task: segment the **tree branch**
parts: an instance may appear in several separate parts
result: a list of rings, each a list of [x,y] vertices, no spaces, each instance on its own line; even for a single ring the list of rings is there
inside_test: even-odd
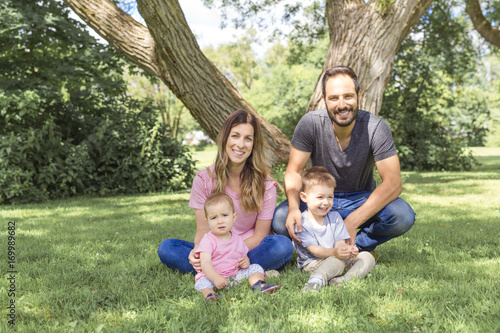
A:
[[[490,43],[495,46],[500,47],[500,32],[497,27],[493,27],[490,23],[484,16],[481,9],[480,5],[479,0],[466,0],[466,10],[470,17],[472,21],[474,26],[481,35]]]
[[[68,6],[95,31],[111,45],[118,50],[125,56],[140,67],[152,75],[159,76],[159,70],[154,60],[154,41],[147,28],[135,20],[109,0],[64,0],[64,3]]]
[[[142,68],[160,78],[188,109],[204,130],[214,140],[228,115],[235,110],[244,109],[255,115],[261,124],[265,143],[265,154],[270,165],[287,160],[289,149],[289,141],[279,129],[265,120],[249,103],[245,101],[229,81],[202,52],[186,20],[178,0],[138,0],[138,9],[147,24],[147,28],[138,23],[108,0],[64,0],[78,15],[113,46]]]

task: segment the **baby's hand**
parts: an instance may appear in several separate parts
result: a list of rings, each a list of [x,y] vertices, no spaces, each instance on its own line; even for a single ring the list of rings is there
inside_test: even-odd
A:
[[[238,260],[238,267],[242,268],[240,269],[245,269],[249,267],[250,263],[248,256],[244,256],[246,257],[240,258]]]
[[[213,281],[217,289],[221,289],[229,285],[228,281],[224,278],[225,277],[220,276]]]
[[[356,246],[352,246],[350,257],[352,258],[356,257],[359,253],[359,248]]]

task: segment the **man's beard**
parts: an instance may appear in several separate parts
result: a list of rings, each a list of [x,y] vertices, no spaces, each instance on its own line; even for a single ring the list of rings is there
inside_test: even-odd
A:
[[[349,106],[350,107],[345,107],[341,109],[336,109],[333,111],[327,108],[328,114],[331,120],[336,124],[341,127],[346,127],[352,124],[356,118],[358,113],[358,107],[354,108]],[[335,115],[345,111],[349,111],[352,117],[352,118],[345,120],[347,121],[342,121],[342,122],[336,119]]]

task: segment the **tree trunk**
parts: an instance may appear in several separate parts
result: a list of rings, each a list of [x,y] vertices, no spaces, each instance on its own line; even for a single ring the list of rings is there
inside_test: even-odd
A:
[[[362,0],[327,0],[326,12],[330,33],[330,44],[322,72],[337,65],[345,65],[351,67],[357,75],[363,93],[360,102],[361,108],[377,115],[380,110],[384,91],[389,81],[395,55],[401,44],[421,17],[431,4],[432,0],[397,0],[387,8],[382,11],[379,1],[370,1],[366,3]],[[321,80],[323,74],[321,74],[314,92],[310,100],[308,111],[324,107],[321,97],[322,93]]]
[[[278,128],[268,122],[262,117],[243,99],[232,85],[204,55],[201,51],[192,32],[187,23],[177,0],[138,0],[138,8],[148,27],[144,27],[108,0],[63,0],[67,5],[100,35],[129,59],[143,69],[159,77],[185,105],[207,134],[214,140],[228,115],[238,109],[244,109],[256,116],[261,124],[265,142],[266,159],[271,164],[288,161],[289,141]]]

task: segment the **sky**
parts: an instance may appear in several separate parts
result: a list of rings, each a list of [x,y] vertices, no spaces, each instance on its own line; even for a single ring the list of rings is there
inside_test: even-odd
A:
[[[242,33],[236,30],[229,25],[223,29],[220,28],[221,18],[217,9],[209,9],[203,5],[202,0],[178,0],[188,23],[196,37],[201,48],[211,45],[215,47],[216,46],[223,42],[232,41],[234,36]]]

